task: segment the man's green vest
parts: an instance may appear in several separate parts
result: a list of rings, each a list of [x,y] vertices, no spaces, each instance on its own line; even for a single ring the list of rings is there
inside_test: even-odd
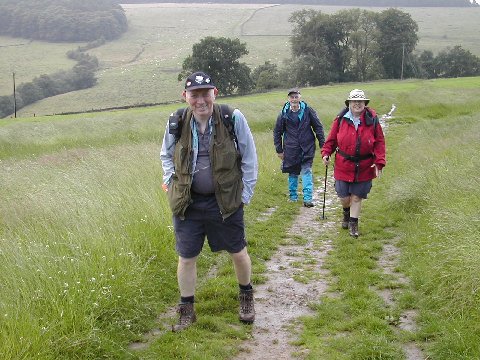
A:
[[[241,205],[243,185],[241,167],[241,157],[236,145],[222,119],[219,105],[214,104],[213,113],[212,131],[209,152],[216,198],[223,218],[226,218],[234,213]],[[175,169],[167,194],[172,213],[183,218],[186,209],[191,204],[192,164],[193,159],[191,122],[193,118],[191,108],[184,112],[183,124],[180,137],[175,146],[173,162]]]

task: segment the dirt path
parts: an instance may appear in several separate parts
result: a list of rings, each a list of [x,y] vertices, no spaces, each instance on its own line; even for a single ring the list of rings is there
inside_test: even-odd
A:
[[[302,208],[288,233],[287,244],[281,246],[275,255],[267,263],[266,275],[268,279],[266,283],[255,287],[255,305],[257,314],[251,338],[242,344],[240,354],[233,360],[245,360],[258,359],[260,353],[262,360],[300,359],[308,355],[308,350],[301,349],[292,344],[295,340],[300,329],[299,317],[314,314],[307,305],[317,302],[321,295],[325,295],[328,286],[326,279],[327,272],[322,268],[323,262],[332,246],[331,239],[319,240],[327,228],[338,227],[338,223],[328,219],[322,220],[323,188],[315,190],[316,206],[312,208]],[[399,239],[394,239],[384,245],[378,266],[384,273],[400,284],[408,284],[409,280],[401,273],[395,271],[401,251],[396,245]],[[416,331],[416,311],[408,310],[401,314],[400,318],[392,324],[396,331]],[[334,213],[339,205],[336,200],[331,200],[335,181],[329,175],[327,183],[326,215]],[[403,351],[407,360],[422,360],[426,358],[414,342],[403,344]],[[386,307],[395,307],[395,292],[390,289],[376,289],[377,293],[384,301]],[[302,282],[302,273],[307,271],[319,274],[316,278]],[[324,179],[318,178],[315,183],[323,184]],[[273,213],[273,209],[266,213]]]
[[[338,222],[328,218],[322,220],[323,186],[317,186],[314,197],[315,207],[311,208],[300,207],[300,212],[292,224],[285,242],[266,264],[267,270],[265,274],[268,279],[264,284],[255,286],[256,319],[253,326],[251,339],[245,341],[240,347],[240,354],[231,360],[248,360],[252,359],[273,360],[302,359],[308,355],[308,350],[297,347],[293,344],[301,330],[300,317],[314,315],[308,304],[316,303],[321,296],[326,294],[328,284],[326,280],[328,273],[322,266],[325,258],[332,247],[332,239],[322,239],[326,229],[338,227]],[[396,245],[400,238],[395,238],[384,245],[382,253],[378,261],[379,268],[388,276],[400,284],[408,284],[409,280],[401,273],[395,271],[401,251]],[[128,348],[133,351],[145,349],[156,339],[169,330],[169,319],[176,317],[175,308],[172,308],[158,318],[159,327],[146,334],[142,342],[134,343]],[[417,315],[413,309],[403,312],[398,320],[391,323],[396,331],[416,331],[415,319]],[[327,195],[324,214],[334,214],[338,205],[334,194],[334,179],[329,175],[327,185]],[[403,349],[406,360],[422,360],[426,358],[414,342],[404,344]],[[395,307],[395,295],[393,289],[375,289],[384,302],[386,307]],[[273,208],[267,210],[259,220],[266,221],[277,209]],[[317,184],[323,184],[323,177],[315,180]]]
[[[267,263],[266,275],[268,279],[265,284],[255,286],[255,297],[256,317],[251,339],[244,342],[241,347],[241,352],[234,360],[259,359],[298,359],[307,354],[291,344],[300,328],[298,317],[314,314],[309,307],[310,303],[318,302],[319,297],[325,293],[328,285],[325,279],[326,272],[322,267],[324,258],[331,248],[331,239],[319,240],[320,235],[326,227],[335,226],[335,224],[322,219],[323,197],[323,186],[317,186],[314,197],[316,206],[312,208],[301,207],[300,211],[288,233],[287,240]],[[329,212],[331,205],[327,199],[325,212]],[[324,184],[324,177],[316,179],[317,184]],[[327,185],[327,193],[333,186],[333,182]],[[315,274],[313,279],[309,278],[311,274]]]
[[[322,220],[324,177],[315,180],[318,185],[314,195],[315,207],[309,208],[301,207],[300,211],[288,233],[286,241],[268,262],[266,275],[269,280],[264,284],[255,286],[255,297],[256,317],[251,339],[242,343],[240,355],[233,359],[239,360],[254,359],[293,359],[296,352],[295,359],[302,358],[302,353],[296,353],[300,350],[291,343],[299,329],[298,317],[315,314],[309,307],[310,303],[318,302],[319,297],[325,293],[328,285],[325,280],[326,271],[322,268],[324,259],[331,247],[331,240],[319,240],[320,235],[326,227],[336,226],[333,221]],[[173,308],[159,317],[158,322],[160,326],[146,334],[142,342],[132,343],[129,348],[132,351],[145,349],[157,338],[168,331],[165,320],[176,316]],[[273,208],[267,210],[259,219],[266,220],[277,210]],[[326,199],[325,213],[331,212],[331,200]],[[333,188],[333,180],[331,176],[327,188],[327,192]]]

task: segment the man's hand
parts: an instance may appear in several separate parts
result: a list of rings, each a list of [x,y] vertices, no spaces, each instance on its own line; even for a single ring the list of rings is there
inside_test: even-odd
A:
[[[168,192],[168,185],[164,183],[163,185],[162,183],[162,188],[164,192]]]
[[[284,160],[284,153],[283,152],[281,153],[277,153],[277,156],[282,160]]]

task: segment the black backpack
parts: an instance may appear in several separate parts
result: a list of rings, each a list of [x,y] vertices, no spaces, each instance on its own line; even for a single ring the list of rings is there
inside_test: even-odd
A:
[[[181,135],[182,128],[184,115],[187,109],[188,108],[180,108],[169,117],[169,133],[175,136],[175,141],[177,142]],[[234,123],[233,113],[234,109],[229,106],[225,104],[220,104],[220,111],[222,119],[224,124],[227,128],[229,132],[231,138],[235,143],[238,148],[238,141],[234,129]]]

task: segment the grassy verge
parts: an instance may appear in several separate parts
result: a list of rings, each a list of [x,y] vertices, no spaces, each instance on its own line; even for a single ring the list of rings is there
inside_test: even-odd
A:
[[[170,215],[164,194],[160,191],[161,173],[158,152],[166,118],[176,105],[147,109],[84,115],[0,121],[0,353],[6,358],[56,359],[60,358],[227,359],[236,354],[238,344],[249,336],[250,328],[237,323],[237,288],[230,259],[224,254],[211,254],[206,248],[199,264],[198,324],[184,333],[160,335],[143,353],[127,350],[130,342],[143,339],[143,333],[157,326],[155,317],[177,302],[176,265]],[[331,292],[340,294],[339,298],[325,298],[316,306],[318,316],[305,320],[305,331],[298,343],[310,349],[311,359],[402,359],[402,344],[413,339],[435,359],[478,358],[478,307],[478,222],[475,216],[478,205],[478,123],[473,116],[479,112],[479,78],[432,81],[381,82],[362,85],[372,99],[372,105],[381,112],[395,102],[398,109],[387,136],[389,163],[384,177],[377,182],[363,209],[361,223],[362,238],[353,242],[344,232],[319,234],[334,239],[334,250],[326,261],[332,275]],[[263,281],[264,264],[282,240],[298,209],[285,202],[285,176],[278,171],[278,160],[273,153],[271,127],[285,94],[273,93],[228,100],[246,113],[255,135],[260,164],[260,176],[253,202],[246,209],[247,234],[256,284]],[[327,126],[350,88],[344,85],[305,89],[304,98],[318,110]],[[396,238],[403,254],[397,270],[411,277],[410,285],[395,285],[377,266],[384,245]],[[417,309],[419,329],[416,333],[398,332],[392,327],[402,310]],[[393,287],[398,300],[394,308],[385,306],[374,288]],[[278,208],[267,220],[261,220],[263,212],[272,207]],[[214,266],[216,276],[206,277]]]

